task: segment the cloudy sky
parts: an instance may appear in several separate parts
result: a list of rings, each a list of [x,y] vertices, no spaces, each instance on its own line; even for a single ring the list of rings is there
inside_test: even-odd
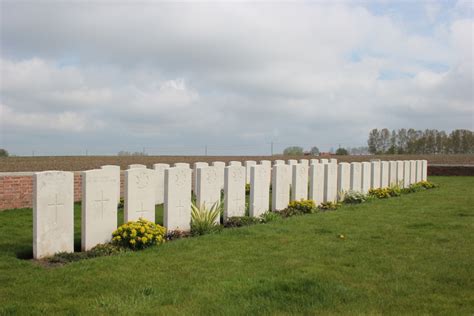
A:
[[[17,1],[1,1],[0,106],[0,146],[19,155],[79,154],[116,154],[119,150],[140,151],[157,154],[203,154],[206,143],[210,154],[269,154],[272,140],[277,152],[289,145],[318,146],[323,150],[339,146],[364,146],[371,128],[435,128],[449,131],[458,128],[474,129],[473,5],[472,1],[376,1],[212,2],[92,1]]]

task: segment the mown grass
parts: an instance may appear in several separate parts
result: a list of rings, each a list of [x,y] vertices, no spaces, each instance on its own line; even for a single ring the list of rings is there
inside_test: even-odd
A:
[[[142,251],[80,261],[54,268],[41,266],[30,260],[19,259],[31,253],[32,217],[30,209],[8,211],[0,213],[0,314],[131,314],[333,314],[472,314],[474,310],[474,177],[438,177],[429,179],[439,184],[441,188],[358,205],[345,205],[336,211],[295,217],[266,224],[227,230],[217,234],[179,240]],[[76,209],[76,230],[79,231],[80,212]],[[75,237],[79,245],[79,233]],[[339,239],[341,233],[347,239]],[[158,219],[162,210],[157,210]]]

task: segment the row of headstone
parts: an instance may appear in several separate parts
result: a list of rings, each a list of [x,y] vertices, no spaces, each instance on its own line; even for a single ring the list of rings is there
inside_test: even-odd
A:
[[[258,164],[250,164],[250,180],[249,215],[257,217],[270,209],[270,183],[271,185],[271,210],[276,211],[286,208],[291,200],[311,199],[317,202],[335,201],[341,197],[341,193],[351,190],[365,193],[371,188],[377,188],[398,183],[405,187],[417,182],[427,180],[427,160],[409,161],[380,161],[344,163],[331,162],[322,159],[309,161],[275,161],[272,168],[271,162],[262,162]],[[124,173],[124,222],[132,221],[142,218],[155,222],[155,205],[164,203],[164,226],[169,230],[190,230],[191,210],[192,169],[188,163],[176,163],[173,168],[167,164],[155,164],[151,170],[142,165],[132,165]],[[33,250],[35,258],[45,257],[61,251],[72,252],[74,247],[74,176],[72,172],[53,171],[37,172],[34,177],[33,220]],[[82,172],[82,210],[81,241],[83,250],[88,250],[98,244],[109,241],[112,233],[117,227],[117,203],[120,199],[120,167],[108,165],[97,169]],[[247,182],[247,168],[239,162],[230,162],[228,166],[221,162],[214,162],[211,166],[203,165],[195,168],[195,187],[197,204],[209,208],[221,199],[221,190],[224,189],[224,219],[234,216],[244,216],[246,212],[246,201],[245,186]]]

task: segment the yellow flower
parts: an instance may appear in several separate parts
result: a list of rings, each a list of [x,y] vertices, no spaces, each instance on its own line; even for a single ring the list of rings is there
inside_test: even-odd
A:
[[[141,233],[144,233],[145,232],[145,228],[143,227],[141,227],[140,230]]]
[[[145,243],[149,240],[145,237],[143,237],[141,241],[142,241],[143,244],[147,244]]]
[[[132,245],[135,245],[136,243],[137,242],[133,239],[132,239],[128,242]]]

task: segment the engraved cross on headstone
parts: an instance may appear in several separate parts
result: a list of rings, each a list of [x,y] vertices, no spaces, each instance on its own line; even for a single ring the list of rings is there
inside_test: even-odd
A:
[[[62,204],[59,202],[58,201],[58,195],[56,192],[55,197],[55,202],[51,203],[48,204],[48,207],[54,207],[55,209],[55,219],[54,223],[55,225],[57,224],[58,216],[58,206],[64,206],[64,204]]]
[[[97,199],[93,201],[97,202],[101,204],[101,219],[104,219],[104,202],[108,202],[111,200],[107,199],[104,199],[104,194],[102,189],[101,191],[101,195],[100,199]]]

